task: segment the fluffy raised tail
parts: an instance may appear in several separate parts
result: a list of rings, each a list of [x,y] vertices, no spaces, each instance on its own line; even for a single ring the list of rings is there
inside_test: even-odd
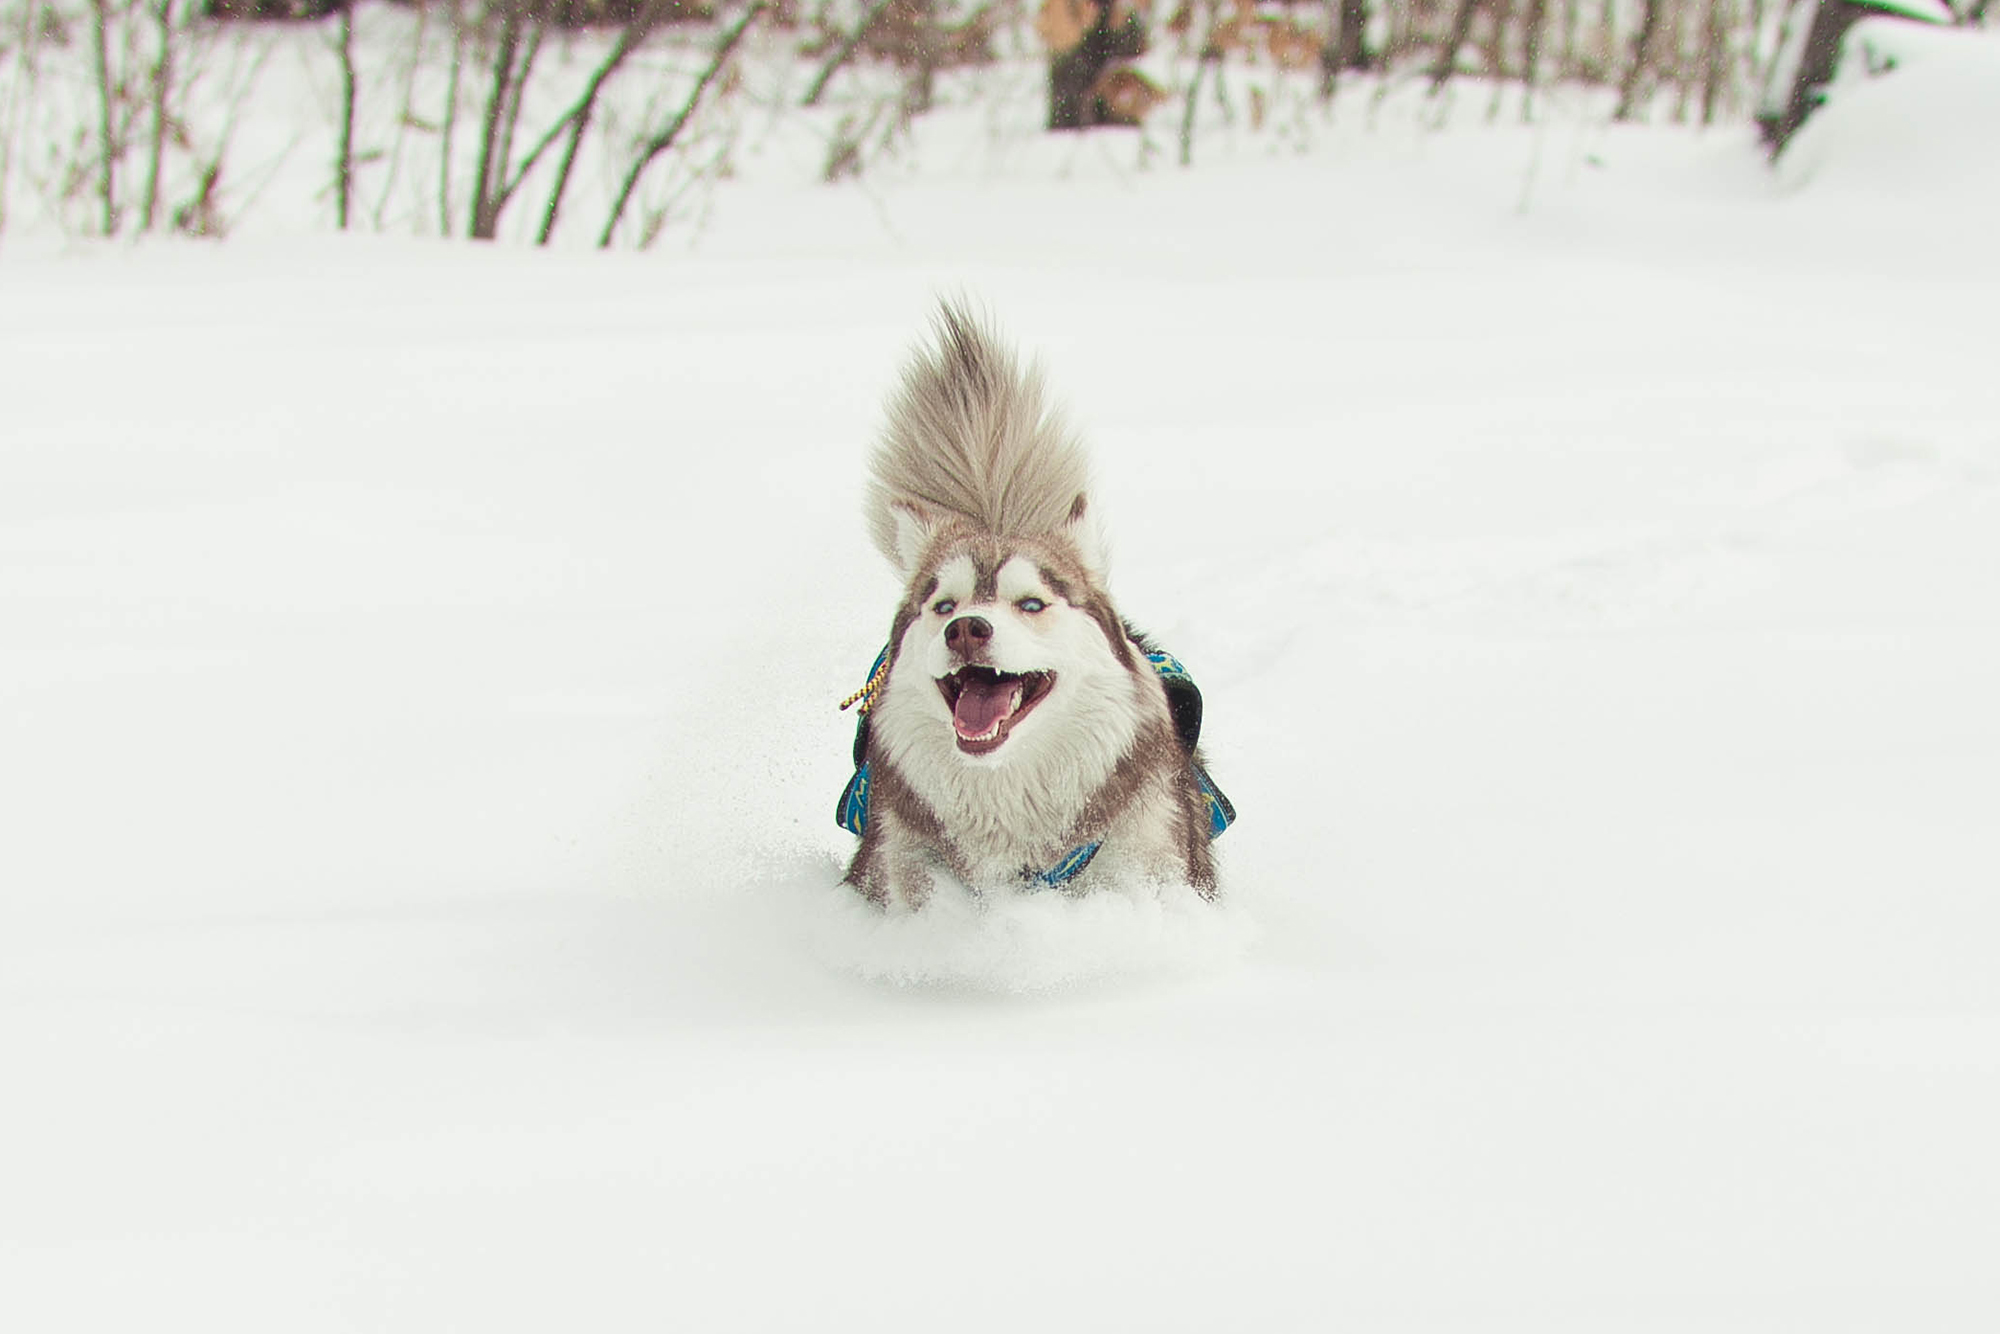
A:
[[[899,570],[910,573],[939,526],[957,520],[1002,537],[1075,539],[1087,508],[1088,468],[1082,447],[1046,401],[1040,371],[1021,367],[987,324],[960,302],[946,300],[935,315],[934,343],[917,351],[889,408],[887,426],[873,453],[864,506],[871,538]],[[1078,542],[1087,551],[1097,544]]]

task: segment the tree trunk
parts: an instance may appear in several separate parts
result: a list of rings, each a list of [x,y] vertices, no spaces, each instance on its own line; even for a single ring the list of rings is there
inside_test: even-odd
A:
[[[118,227],[115,200],[115,173],[116,143],[113,122],[114,91],[110,69],[109,44],[109,0],[92,0],[94,57],[99,103],[99,190],[102,207],[102,231],[105,236],[114,235]]]
[[[1671,123],[1678,125],[1686,123],[1696,80],[1696,61],[1690,51],[1688,29],[1698,16],[1694,12],[1694,0],[1683,0],[1674,8],[1673,21],[1668,36],[1672,58],[1668,72],[1675,85],[1676,93]]]
[[[4,137],[0,137],[0,233],[4,233],[7,217],[7,203],[10,192],[14,146],[22,120],[32,119],[33,91],[38,83],[36,40],[39,30],[38,15],[34,5],[24,3],[21,7],[21,26],[18,39],[17,73],[9,88],[8,111]],[[24,96],[28,110],[23,110]]]
[[[337,221],[339,230],[349,229],[353,179],[353,138],[357,92],[357,80],[353,54],[353,18],[354,0],[346,0],[340,11],[338,43],[342,80],[342,95],[336,169]]]
[[[482,142],[474,206],[473,237],[493,240],[504,208],[542,156],[578,111],[574,106],[549,129],[517,170],[512,168],[513,150],[523,96],[546,32],[537,20],[516,66],[509,57],[504,67],[496,58],[494,96],[504,104],[497,115],[489,102]],[[633,23],[650,22],[658,7],[649,5]],[[507,37],[503,31],[501,55],[506,53]],[[626,49],[622,34],[619,48]]]
[[[1524,123],[1532,119],[1532,101],[1541,84],[1543,34],[1547,23],[1548,9],[1547,0],[1529,0],[1523,23],[1522,44],[1523,55],[1522,78],[1523,85],[1522,116]]]
[[[1434,96],[1441,92],[1455,72],[1457,56],[1468,36],[1475,16],[1478,0],[1458,0],[1458,5],[1448,37],[1440,49],[1430,75],[1429,95]]]
[[[1195,74],[1188,90],[1179,140],[1179,162],[1182,167],[1190,166],[1192,157],[1192,139],[1199,91],[1209,64],[1219,59],[1219,55],[1212,48],[1205,48],[1199,57]]]
[[[157,0],[153,13],[159,33],[159,50],[150,78],[150,108],[152,120],[146,180],[142,196],[142,231],[151,232],[155,223],[166,138],[167,102],[172,75],[173,38],[172,23],[173,0]]]
[[[1507,41],[1514,28],[1515,0],[1492,0],[1492,37],[1486,52],[1484,71],[1490,85],[1490,97],[1485,119],[1489,125],[1497,121],[1502,102],[1502,95],[1508,73],[1507,60]]]
[[[1343,71],[1365,71],[1373,67],[1366,45],[1366,29],[1369,18],[1365,0],[1339,0],[1341,40],[1339,53],[1340,67]]]
[[[1831,80],[1836,67],[1842,38],[1853,23],[1870,12],[1847,0],[1819,0],[1809,26],[1802,57],[1791,87],[1786,106],[1778,121],[1766,130],[1774,159],[1780,153],[1791,136],[1803,123],[1817,104],[1819,89]]]
[[[1705,72],[1700,120],[1704,128],[1713,125],[1729,61],[1729,42],[1727,0],[1708,0],[1704,28]]]
[[[935,72],[941,58],[938,16],[934,0],[916,0],[916,15],[915,50],[910,53],[915,66],[906,85],[902,102],[902,113],[905,119],[930,111],[934,101]]]
[[[1630,62],[1621,84],[1619,100],[1613,114],[1613,121],[1623,122],[1630,120],[1634,110],[1636,98],[1648,60],[1648,51],[1659,22],[1663,0],[1643,0],[1643,8],[1641,26],[1633,41]]]
[[[1134,57],[1145,52],[1146,36],[1142,15],[1135,7],[1120,26],[1113,28],[1113,0],[1096,0],[1097,17],[1074,48],[1050,55],[1049,72],[1050,107],[1048,127],[1051,131],[1082,129],[1100,122],[1091,92],[1098,78],[1113,60]]]
[[[492,212],[490,195],[501,129],[521,34],[521,21],[519,5],[510,3],[505,14],[493,64],[492,84],[483,119],[479,145],[470,218],[469,235],[474,239],[494,239],[497,216]],[[500,163],[499,170],[504,173],[505,163]]]
[[[1405,18],[1408,8],[1407,0],[1380,0],[1382,9],[1387,17],[1384,45],[1376,55],[1375,63],[1386,76],[1403,53],[1407,26]]]
[[[1338,75],[1340,71],[1339,51],[1344,20],[1339,0],[1327,0],[1327,34],[1319,53],[1320,82],[1318,88],[1319,101],[1330,102],[1337,91]],[[1201,71],[1198,65],[1196,79],[1198,83]]]
[[[1370,66],[1364,44],[1367,18],[1365,0],[1329,0],[1329,23],[1327,40],[1320,53],[1321,80],[1319,90],[1321,100],[1330,101],[1335,93],[1339,73],[1354,70],[1365,70]]]

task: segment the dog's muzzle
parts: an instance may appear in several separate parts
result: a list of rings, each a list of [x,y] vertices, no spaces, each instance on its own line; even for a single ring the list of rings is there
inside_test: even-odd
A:
[[[1005,673],[983,665],[970,664],[936,680],[951,713],[958,749],[969,754],[986,754],[998,749],[1005,741],[1013,727],[1047,697],[1055,681],[1054,672]]]

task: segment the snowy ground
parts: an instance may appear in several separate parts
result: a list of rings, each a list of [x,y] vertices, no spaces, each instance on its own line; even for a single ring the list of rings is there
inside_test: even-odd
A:
[[[0,1084],[0,1325],[10,1330],[766,1329],[1991,1330],[2000,1319],[2000,840],[2000,392],[1991,327],[2000,193],[1969,170],[1910,171],[1884,199],[1869,169],[1922,156],[1831,112],[1774,186],[1742,135],[1548,128],[1354,136],[1302,160],[1246,153],[1189,174],[1129,172],[1129,141],[1100,137],[1000,180],[945,169],[870,192],[744,181],[690,249],[599,257],[325,239],[83,252],[0,262]],[[1223,843],[1228,903],[1036,901],[885,923],[836,891],[849,719],[833,710],[879,646],[895,594],[858,522],[859,463],[893,372],[938,289],[976,292],[1047,362],[1098,453],[1121,599],[1204,683],[1213,768],[1243,814]]]

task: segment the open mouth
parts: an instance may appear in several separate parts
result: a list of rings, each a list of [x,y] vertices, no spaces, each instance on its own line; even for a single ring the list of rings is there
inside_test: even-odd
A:
[[[1004,673],[984,666],[968,665],[936,681],[951,711],[957,744],[962,753],[987,754],[1002,746],[1013,727],[1049,694],[1056,676],[1053,672]]]

